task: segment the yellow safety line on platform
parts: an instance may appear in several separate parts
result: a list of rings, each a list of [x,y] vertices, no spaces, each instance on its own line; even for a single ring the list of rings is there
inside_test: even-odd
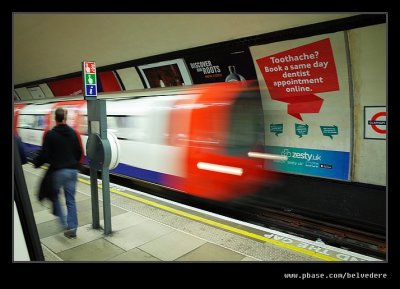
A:
[[[110,188],[110,191],[117,194],[140,202],[184,217],[197,221],[219,228],[241,235],[271,244],[298,252],[320,259],[327,261],[342,261],[336,258],[301,248],[275,240],[270,239],[263,236],[240,229],[224,224],[185,212],[168,206],[157,203],[146,199],[122,192],[113,188]],[[81,178],[77,178],[82,182],[90,185],[90,181]],[[98,187],[101,188],[101,184],[98,184]]]

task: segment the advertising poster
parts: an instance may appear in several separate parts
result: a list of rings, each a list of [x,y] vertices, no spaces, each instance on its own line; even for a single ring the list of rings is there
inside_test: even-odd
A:
[[[385,140],[387,132],[387,117],[386,106],[365,106],[364,109],[364,139],[381,139]]]
[[[21,100],[21,99],[18,95],[18,93],[14,90],[12,94],[13,94],[13,99],[14,101]]]
[[[45,98],[45,95],[41,88],[38,86],[34,86],[36,87],[29,87],[28,89],[33,99],[38,99]]]
[[[184,61],[181,59],[177,59],[173,60],[138,66],[138,69],[145,83],[146,88],[167,87],[187,85],[191,85],[193,84]]]
[[[142,89],[144,88],[143,82],[141,80],[138,71],[133,67],[127,67],[129,68],[125,68],[117,70],[116,71],[117,74],[122,83],[125,90]]]
[[[101,83],[102,88],[101,91],[104,92],[111,92],[120,91],[122,90],[118,80],[116,76],[114,71],[103,71],[105,72],[100,72],[98,73],[99,81],[99,86]]]
[[[230,52],[201,54],[190,57],[186,57],[185,60],[194,84],[213,83],[219,82],[242,81],[243,84],[246,84],[246,80],[256,80],[256,74],[251,56],[248,48],[245,49],[235,50]]]
[[[284,172],[345,180],[349,180],[350,166],[351,131],[350,126],[351,115],[347,58],[344,32],[336,33],[257,46],[250,48],[259,81],[265,117],[266,152],[288,156],[288,161],[272,161],[271,165],[273,169]]]
[[[82,95],[83,93],[83,88],[82,77],[74,77],[72,78],[58,80],[50,82],[47,83],[55,97],[62,96],[78,95]]]
[[[51,90],[55,97],[63,96],[68,96],[83,95],[83,81],[81,76],[77,77],[70,78],[49,82],[47,84]],[[96,84],[98,93],[102,92],[106,92],[121,91],[120,85],[113,71],[104,71],[96,74]],[[86,83],[91,83],[88,79]]]

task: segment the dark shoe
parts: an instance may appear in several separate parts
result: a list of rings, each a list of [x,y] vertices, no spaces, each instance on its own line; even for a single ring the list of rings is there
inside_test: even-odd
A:
[[[70,231],[66,231],[64,232],[64,236],[70,239],[75,239],[77,236],[75,232],[71,230]]]

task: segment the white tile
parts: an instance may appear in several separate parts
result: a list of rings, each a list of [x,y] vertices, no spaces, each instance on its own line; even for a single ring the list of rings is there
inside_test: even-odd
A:
[[[117,231],[110,236],[105,237],[105,239],[114,244],[125,250],[129,250],[146,243],[168,233],[172,231],[172,229],[168,227],[153,221],[146,221],[123,230]]]
[[[106,261],[134,261],[147,262],[160,261],[160,260],[141,250],[136,248],[133,249],[112,258]]]
[[[179,258],[175,261],[208,261],[206,262],[215,261],[232,261],[236,262],[241,260],[245,257],[244,255],[218,245],[210,243],[207,243]]]
[[[39,202],[37,202],[31,201],[32,209],[32,210],[34,213],[39,212],[45,210],[46,212],[49,208],[47,207],[43,204]]]
[[[41,239],[42,243],[54,252],[57,253],[64,251],[83,244],[103,237],[104,235],[104,230],[94,230],[91,224],[89,224],[78,228],[77,233],[77,239],[69,239],[64,236],[62,232],[56,235]]]
[[[76,202],[77,202],[89,199],[91,198],[90,196],[79,192],[77,189],[76,192],[75,198]]]
[[[132,212],[129,212],[115,216],[111,218],[111,222],[112,232],[116,233],[115,232],[123,230],[127,228],[138,224],[144,222],[148,221],[148,219]],[[104,224],[104,220],[100,220],[100,224],[103,228]]]
[[[81,245],[62,252],[58,253],[59,257],[66,261],[104,261],[124,253],[124,250],[107,241],[102,238],[95,240]]]
[[[261,261],[261,260],[253,258],[253,257],[246,256],[246,257],[241,260],[242,261],[253,261],[257,262]]]
[[[184,233],[179,231],[175,231],[171,233],[163,236],[145,244],[139,247],[142,250],[164,261],[171,261],[176,259],[189,252],[206,243],[206,241]]]
[[[38,224],[49,221],[59,218],[56,216],[49,212],[51,211],[47,210],[44,210],[34,213],[34,216],[36,224]]]
[[[41,245],[45,261],[63,261],[62,259],[49,249],[47,247],[42,244]]]

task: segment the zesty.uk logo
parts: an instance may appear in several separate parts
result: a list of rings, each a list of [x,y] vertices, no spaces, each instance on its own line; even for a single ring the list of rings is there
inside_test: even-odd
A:
[[[284,149],[281,153],[281,155],[286,156],[289,158],[300,159],[302,159],[308,161],[320,161],[322,160],[322,156],[319,154],[314,154],[306,152],[292,152],[288,150],[290,149]]]

